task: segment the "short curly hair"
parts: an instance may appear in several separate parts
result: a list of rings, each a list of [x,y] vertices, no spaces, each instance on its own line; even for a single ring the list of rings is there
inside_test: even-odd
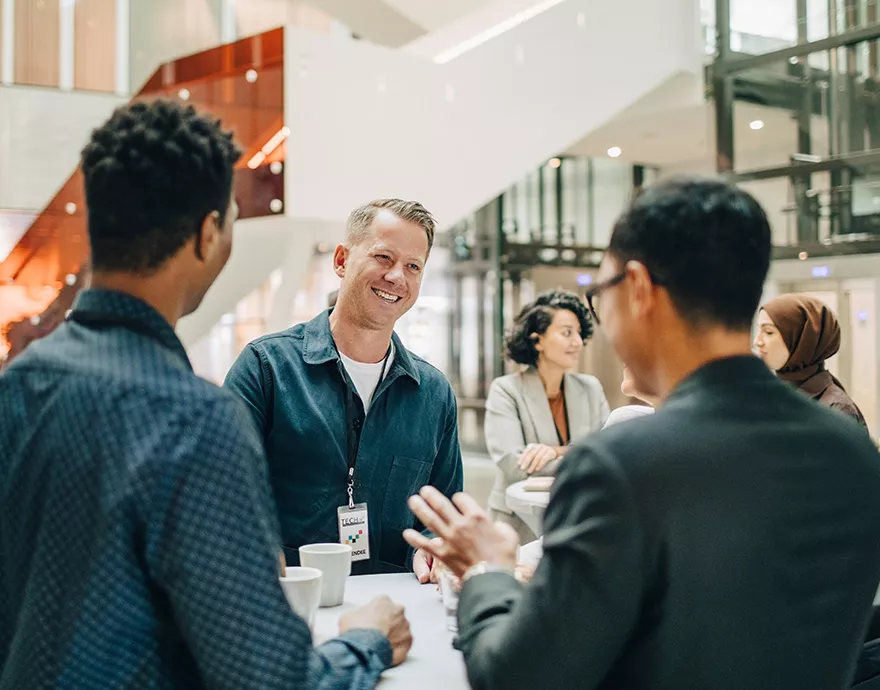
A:
[[[567,291],[555,290],[542,293],[532,302],[524,306],[516,318],[506,338],[506,354],[513,362],[534,367],[538,360],[538,354],[532,334],[543,335],[550,325],[556,310],[568,310],[578,318],[582,340],[586,342],[593,334],[593,327],[589,312],[577,294]]]
[[[222,131],[219,120],[197,112],[192,106],[165,99],[149,102],[136,102],[118,108],[104,125],[94,130],[81,155],[81,167],[84,176],[89,235],[93,269],[149,274],[158,269],[198,233],[206,216],[215,211],[219,212],[222,224],[231,201],[234,165],[241,155],[230,132]]]

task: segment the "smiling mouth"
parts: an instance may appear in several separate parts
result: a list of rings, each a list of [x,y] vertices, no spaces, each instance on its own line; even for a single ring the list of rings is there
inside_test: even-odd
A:
[[[395,303],[401,299],[401,297],[379,290],[375,288],[372,288],[373,292],[378,296],[385,301],[389,303]]]

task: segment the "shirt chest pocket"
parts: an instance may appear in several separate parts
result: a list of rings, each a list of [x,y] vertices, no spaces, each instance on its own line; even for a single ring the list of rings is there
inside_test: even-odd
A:
[[[383,523],[392,529],[401,531],[413,525],[416,521],[407,504],[407,500],[429,481],[432,464],[430,461],[396,455],[393,459],[387,480],[383,510]]]

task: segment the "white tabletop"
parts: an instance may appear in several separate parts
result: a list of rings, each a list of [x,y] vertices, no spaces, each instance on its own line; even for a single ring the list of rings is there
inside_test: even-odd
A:
[[[550,491],[525,491],[525,480],[509,485],[506,491],[507,506],[539,537],[542,533],[542,525],[544,513],[549,502]]]
[[[440,594],[435,585],[420,585],[413,574],[394,574],[350,577],[346,584],[345,601],[341,606],[319,609],[315,620],[315,639],[318,644],[338,635],[338,619],[345,613],[366,604],[375,597],[384,594],[405,607],[414,640],[408,659],[402,665],[385,671],[379,684],[379,689],[404,688],[419,690],[452,690],[469,688],[462,655],[452,647],[453,634],[446,629],[445,613]]]

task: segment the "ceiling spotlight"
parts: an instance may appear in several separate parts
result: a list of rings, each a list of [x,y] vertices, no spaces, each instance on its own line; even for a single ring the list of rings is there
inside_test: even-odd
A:
[[[249,69],[245,74],[245,78],[248,83],[252,83],[256,82],[258,78],[258,72],[254,69]]]
[[[561,159],[557,157],[555,157],[550,159],[548,163],[549,167],[553,168],[555,169],[560,167],[561,165]]]
[[[760,120],[754,120],[750,122],[750,128],[755,131],[763,129],[764,125],[765,125],[764,121]]]
[[[280,161],[273,161],[269,167],[271,173],[277,175],[281,174],[283,167],[283,163]]]
[[[65,204],[65,210],[68,215],[72,215],[76,212],[77,208],[77,205],[73,202],[69,202]]]
[[[607,152],[608,156],[612,158],[619,158],[622,154],[622,150],[619,146],[615,146],[608,149]]]
[[[34,326],[38,326],[41,322],[41,318],[39,315],[35,315],[30,317],[30,323]]]
[[[76,284],[77,280],[77,276],[75,274],[69,273],[71,274],[67,274],[65,278],[65,282],[68,286],[72,286]]]
[[[187,88],[183,88],[178,91],[178,95],[180,99],[185,101],[189,99],[190,97],[190,92]]]
[[[276,198],[271,200],[269,205],[270,209],[273,213],[278,213],[283,209],[283,203],[280,199]]]
[[[803,260],[802,261],[807,259],[809,255],[806,251],[801,251],[798,255],[799,260]]]

